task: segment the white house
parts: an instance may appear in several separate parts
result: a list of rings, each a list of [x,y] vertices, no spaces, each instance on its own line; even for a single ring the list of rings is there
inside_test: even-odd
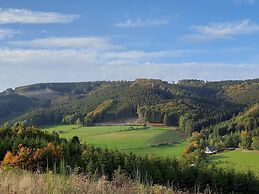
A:
[[[208,146],[207,148],[206,146],[205,153],[208,154],[213,154],[217,153],[218,150],[217,149],[215,146]]]

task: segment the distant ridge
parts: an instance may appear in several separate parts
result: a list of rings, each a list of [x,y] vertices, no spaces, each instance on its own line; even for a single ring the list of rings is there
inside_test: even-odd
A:
[[[11,123],[19,121],[29,125],[55,124],[59,123],[70,124],[75,123],[78,119],[85,124],[90,124],[134,118],[138,117],[140,122],[158,122],[168,125],[178,125],[180,117],[187,114],[189,120],[195,120],[193,126],[197,131],[210,124],[221,122],[228,119],[237,114],[246,107],[259,102],[259,79],[230,81],[221,81],[209,82],[201,80],[181,80],[177,83],[171,83],[158,79],[147,79],[141,78],[134,81],[105,81],[83,82],[57,83],[42,83],[18,87],[13,90],[8,89],[0,94],[0,121],[3,123],[8,121]],[[102,107],[103,103],[109,100],[113,102],[110,106]],[[99,112],[90,118],[86,116],[91,112]]]

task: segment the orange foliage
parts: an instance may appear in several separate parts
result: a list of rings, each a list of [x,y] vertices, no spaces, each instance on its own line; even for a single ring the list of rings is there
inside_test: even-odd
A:
[[[194,151],[195,149],[199,148],[199,142],[197,141],[193,141],[184,149],[184,153],[190,153]]]
[[[32,169],[37,168],[37,167],[40,163],[43,164],[47,162],[45,161],[52,158],[56,160],[55,161],[59,160],[62,156],[62,149],[58,146],[53,145],[55,144],[50,143],[46,146],[48,147],[39,148],[35,150],[31,148],[25,147],[23,145],[19,145],[19,149],[16,155],[14,156],[9,150],[6,154],[2,163],[4,165],[23,167]]]
[[[12,166],[16,164],[18,160],[18,156],[13,156],[12,152],[8,151],[5,155],[4,159],[2,163],[4,165],[8,165]]]
[[[47,150],[50,154],[51,153],[56,157],[60,158],[62,155],[62,151],[60,147],[58,146],[53,145],[55,144],[49,143],[48,142]]]

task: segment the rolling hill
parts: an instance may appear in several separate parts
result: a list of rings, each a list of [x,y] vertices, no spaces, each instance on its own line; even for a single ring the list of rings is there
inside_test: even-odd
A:
[[[258,91],[259,83],[258,79],[251,80],[237,81],[207,82],[200,80],[182,80],[177,83],[169,83],[165,81],[153,79],[138,79],[134,81],[107,81],[64,83],[44,83],[24,86],[13,89],[8,89],[0,94],[0,122],[4,123],[8,121],[12,123],[19,121],[29,125],[64,124],[73,124],[79,121],[85,125],[91,125],[97,122],[112,121],[134,118],[138,118],[143,122],[156,122],[163,123],[167,125],[178,125],[180,118],[183,120],[188,120],[193,130],[199,130],[204,127],[230,119],[244,109],[252,104],[259,102],[259,95]]]

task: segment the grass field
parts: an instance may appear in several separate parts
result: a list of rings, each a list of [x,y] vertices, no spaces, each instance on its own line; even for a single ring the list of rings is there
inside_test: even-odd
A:
[[[245,171],[250,170],[255,173],[259,175],[259,152],[257,151],[250,151],[239,149],[236,150],[219,153],[210,157],[210,162],[216,164],[221,167],[228,167],[236,169],[238,171]]]
[[[97,146],[110,148],[111,149],[117,149],[124,152],[132,152],[141,155],[149,155],[154,154],[163,157],[167,157],[174,156],[178,157],[182,152],[187,143],[188,142],[183,140],[183,136],[177,130],[171,129],[164,127],[152,127],[144,129],[142,128],[131,130],[126,130],[130,127],[126,126],[103,126],[83,127],[79,127],[76,125],[60,125],[58,126],[53,126],[45,127],[45,131],[46,130],[50,132],[55,131],[63,131],[60,134],[61,137],[69,139],[76,135],[80,138],[81,142],[83,142]],[[169,145],[159,145],[164,143],[164,139],[161,137],[166,137],[166,141],[171,138],[174,143]],[[153,142],[155,140],[156,142],[156,146],[152,145],[149,141]]]

